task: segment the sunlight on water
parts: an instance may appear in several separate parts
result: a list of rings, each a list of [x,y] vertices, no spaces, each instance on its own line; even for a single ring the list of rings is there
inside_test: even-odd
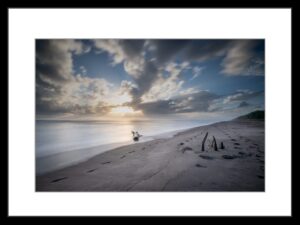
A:
[[[178,121],[174,122],[166,121],[153,122],[147,121],[132,122],[128,121],[116,122],[73,122],[41,121],[37,121],[36,126],[36,152],[38,157],[49,155],[62,152],[84,148],[114,143],[132,141],[132,136],[131,131],[134,130],[145,136],[150,136],[162,133],[196,126],[201,124],[194,121]]]
[[[36,147],[37,169],[37,173],[40,173],[52,170],[84,160],[100,153],[119,146],[133,144],[131,130],[137,131],[144,136],[140,140],[142,141],[151,140],[160,136],[154,136],[162,133],[189,128],[201,125],[204,125],[198,121],[143,121],[101,122],[85,122],[53,121],[36,121]]]

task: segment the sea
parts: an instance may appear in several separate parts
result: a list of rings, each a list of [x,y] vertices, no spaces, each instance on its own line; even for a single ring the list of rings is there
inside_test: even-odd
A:
[[[36,120],[36,127],[35,150],[36,156],[36,174],[39,175],[66,167],[86,160],[100,153],[125,145],[134,144],[131,131],[138,131],[142,136],[138,142],[142,142],[162,138],[168,138],[181,131],[191,128],[208,124],[210,123],[197,120],[163,120],[123,121],[70,121]]]

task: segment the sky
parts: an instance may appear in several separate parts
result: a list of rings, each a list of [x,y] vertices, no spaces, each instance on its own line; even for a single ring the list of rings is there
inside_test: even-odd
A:
[[[171,118],[176,119],[221,120],[230,119],[257,110],[264,110],[264,56],[265,48],[264,40],[232,39],[186,39],[170,39],[152,39],[148,40],[138,39],[38,39],[36,43],[36,113],[37,119],[105,120],[134,120]]]

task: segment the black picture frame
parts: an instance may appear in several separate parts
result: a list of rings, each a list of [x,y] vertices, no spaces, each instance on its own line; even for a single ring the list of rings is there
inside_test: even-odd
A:
[[[295,1],[276,1],[272,2],[266,1],[204,1],[198,2],[194,1],[174,2],[170,3],[166,2],[160,2],[159,4],[152,2],[122,1],[116,2],[76,1],[72,2],[65,0],[61,1],[16,1],[6,2],[2,7],[2,25],[5,29],[6,35],[2,35],[3,39],[2,44],[2,49],[7,51],[2,51],[2,59],[7,59],[2,69],[7,80],[5,84],[7,88],[4,93],[7,97],[7,111],[6,119],[7,147],[1,163],[3,177],[5,178],[6,184],[2,199],[6,199],[4,210],[2,212],[2,216],[5,218],[6,222],[13,222],[17,219],[31,219],[29,218],[42,219],[49,217],[47,216],[9,216],[8,207],[9,203],[8,194],[9,190],[8,183],[8,161],[9,152],[8,139],[9,125],[8,121],[9,115],[8,105],[9,107],[8,94],[8,78],[9,74],[8,68],[8,57],[9,53],[8,46],[9,39],[8,34],[8,10],[12,8],[95,8],[215,8],[272,8],[276,9],[283,8],[288,8],[292,9],[292,63],[295,57],[296,45],[293,39],[295,39],[296,10]],[[248,221],[252,223],[257,219],[261,219],[262,222],[272,218],[279,222],[294,221],[297,217],[295,210],[295,198],[296,200],[294,184],[295,185],[294,179],[295,161],[297,158],[293,149],[293,139],[291,136],[292,142],[292,207],[292,215],[288,217],[281,216],[277,217],[265,216],[253,216]],[[217,222],[223,223],[233,218],[239,221],[242,219],[248,219],[247,216],[202,216],[196,217],[192,216],[193,219],[201,217],[201,221],[207,219],[213,219]],[[294,86],[296,83],[293,76],[295,67],[293,62],[292,64],[292,101],[295,88]],[[51,223],[55,219],[65,219],[73,216],[52,216]],[[82,222],[86,217],[75,217],[76,222]],[[112,217],[102,216],[101,219],[107,219]],[[159,216],[160,219],[168,218],[168,216]],[[292,128],[294,127],[293,116],[292,112]],[[117,219],[125,219],[122,217],[114,217]],[[98,218],[97,216],[92,216],[93,219]],[[186,217],[178,218],[179,219],[187,219]],[[126,218],[133,217],[131,216],[127,216]]]

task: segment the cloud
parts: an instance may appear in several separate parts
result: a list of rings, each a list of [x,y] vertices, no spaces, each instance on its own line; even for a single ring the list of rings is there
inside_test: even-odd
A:
[[[164,79],[161,75],[151,87],[150,90],[141,97],[143,103],[147,102],[151,102],[161,100],[167,100],[176,95],[181,88],[184,82],[185,81],[178,81],[177,77],[170,76]]]
[[[121,94],[126,94],[131,93],[131,92],[135,87],[136,89],[136,85],[130,81],[126,80],[123,80],[121,83],[120,88],[119,90]]]
[[[228,49],[224,59],[223,60],[221,64],[223,66],[223,70],[220,72],[226,75],[263,75],[264,73],[263,64],[263,59],[261,58],[257,58],[257,56],[255,56],[254,48],[257,44],[257,42],[250,40],[240,40],[232,43]]]
[[[222,59],[222,72],[226,75],[235,75],[250,74],[250,71],[258,70],[257,61],[262,65],[262,61],[254,60],[254,53],[253,49],[256,45],[256,41],[246,40],[204,40],[200,41],[190,40],[94,40],[95,47],[107,53],[111,56],[113,65],[123,63],[124,69],[133,79],[136,85],[131,91],[134,104],[158,100],[167,100],[176,94],[181,88],[184,82],[180,77],[180,73],[185,69],[191,69],[192,75],[191,81],[195,79],[202,73],[204,67],[197,66],[193,67],[190,66],[190,61],[194,61],[201,62],[218,58]],[[181,62],[178,62],[178,55],[180,55]],[[257,64],[248,62],[251,60]],[[177,62],[174,61],[176,58]]]
[[[254,92],[249,90],[240,90],[235,93],[224,98],[223,103],[225,104],[236,101],[245,101],[259,96],[263,96],[264,92],[265,91],[258,91]]]
[[[196,66],[192,68],[192,73],[193,77],[190,79],[191,81],[198,77],[202,72],[204,68],[205,67],[202,67]]]
[[[36,92],[37,112],[58,111],[63,111],[62,107],[56,102],[52,100],[56,98],[63,95],[64,91],[64,87],[69,83],[74,81],[73,71],[73,67],[72,54],[81,54],[84,49],[81,42],[79,42],[72,40],[36,40]]]
[[[220,97],[216,95],[207,91],[198,91],[200,92],[189,94],[183,95],[179,95],[167,100],[159,100],[151,102],[142,103],[135,106],[137,110],[142,110],[146,114],[167,114],[195,112],[207,112],[210,104],[213,100]]]
[[[38,79],[42,82],[51,83],[64,82],[68,81],[72,79],[73,68],[72,57],[72,52],[77,54],[81,53],[82,49],[81,44],[72,40],[36,40],[36,63],[37,75]]]
[[[37,109],[39,113],[64,113],[83,114],[98,113],[102,114],[108,112],[110,106],[106,99],[110,97],[110,90],[111,86],[108,82],[103,79],[93,79],[86,77],[82,77],[78,74],[72,81],[58,89],[59,91],[57,92],[53,90],[50,94],[46,92],[45,88],[39,89],[42,94],[39,96],[37,96]]]
[[[179,92],[179,95],[188,95],[197,93],[201,90],[196,89],[198,88],[191,87],[189,88],[187,88]]]
[[[184,57],[188,60],[198,61],[202,62],[208,60],[214,59],[218,57],[224,56],[228,50],[232,41],[230,40],[203,40],[201,41],[191,41],[187,47],[186,46],[186,51],[183,53]]]
[[[223,96],[220,96],[212,101],[211,101],[209,106],[208,111],[213,112],[223,112],[227,111],[227,112],[235,110],[241,108],[247,108],[247,110],[251,109],[255,109],[255,105],[259,104],[261,105],[265,105],[260,101],[263,100],[264,91],[259,91],[241,90],[237,90],[235,93]]]
[[[156,61],[159,65],[163,65],[163,64],[173,60],[176,55],[177,54],[185,48],[192,41],[188,40],[175,40],[169,39],[171,40],[148,40],[147,43],[148,49],[150,49],[152,56]]]
[[[264,75],[264,59],[260,52],[259,55],[255,49],[258,45],[264,42],[261,40],[205,40],[207,41],[195,42],[190,42],[188,46],[187,45],[183,54],[186,60],[192,60],[202,62],[210,60],[221,59],[221,67],[223,67],[221,71],[224,75],[232,76],[243,75]]]
[[[123,63],[125,71],[134,79],[136,86],[131,89],[131,93],[134,102],[139,103],[141,100],[141,96],[149,90],[153,82],[157,79],[159,70],[156,64],[152,61],[144,59],[144,54],[145,40],[94,40],[95,47],[100,49],[108,53],[112,57],[113,61],[113,65]]]
[[[135,79],[139,79],[142,75],[144,71],[145,67],[145,61],[143,57],[138,57],[136,58],[124,61],[124,70]]]
[[[181,63],[169,62],[171,63],[166,64],[163,70],[157,75],[156,79],[152,84],[149,90],[142,95],[141,97],[142,103],[151,102],[161,100],[168,100],[173,97],[179,94],[180,89],[181,90],[182,86],[184,83],[184,81],[180,79],[180,76],[183,70],[184,71],[189,65],[190,64],[185,62]],[[162,75],[163,72],[166,72],[165,76]]]
[[[92,42],[94,42],[94,46],[98,49],[105,51],[111,56],[113,60],[112,64],[115,65],[123,62],[124,60],[133,59],[139,56],[142,56],[142,51],[144,44],[145,40],[131,40],[105,39],[96,39]]]
[[[249,106],[250,104],[244,101],[240,103],[238,107],[240,108]]]
[[[211,92],[207,91],[199,91],[199,92],[192,94],[183,96],[176,100],[175,99],[176,110],[179,112],[207,112],[210,105],[212,101],[218,98],[219,98],[219,96]]]
[[[114,65],[120,63],[124,60],[125,56],[125,54],[121,46],[120,45],[118,40],[94,40],[94,43],[95,47],[103,51],[106,51],[111,56],[113,60],[112,64]]]
[[[36,73],[37,81],[36,85],[37,113],[61,113],[68,112],[77,114],[94,113],[104,113],[108,112],[110,108],[122,104],[127,101],[135,101],[140,102],[140,98],[144,92],[147,92],[158,75],[158,68],[151,62],[145,62],[142,57],[142,49],[145,41],[121,40],[95,40],[94,43],[100,50],[108,52],[113,60],[113,64],[124,62],[125,70],[134,78],[135,84],[125,81],[122,82],[118,91],[112,92],[112,85],[103,79],[84,77],[81,75],[86,75],[87,69],[83,66],[80,67],[81,74],[75,76],[73,68],[73,55],[83,54],[87,52],[87,48],[84,46],[83,42],[71,40],[42,40],[37,42],[37,59],[36,63],[37,67]]]
[[[156,114],[198,112],[205,112],[222,110],[232,103],[243,105],[251,98],[262,95],[262,92],[253,92],[245,90],[240,90],[228,96],[218,96],[208,91],[199,90],[191,87],[184,88],[185,82],[184,73],[188,71],[191,75],[191,81],[200,76],[204,68],[201,63],[211,60],[219,60],[222,73],[227,76],[250,75],[264,75],[264,60],[255,49],[260,42],[255,40],[209,40],[205,41],[189,40],[109,40],[101,39],[92,41],[92,47],[87,45],[85,41],[75,40],[36,40],[36,88],[37,112],[50,113],[64,113],[85,114],[89,113],[100,114],[106,114],[113,108],[121,105],[134,107],[134,109]],[[118,64],[122,65],[125,72],[132,78],[129,80],[123,80],[118,88],[114,86],[106,80],[87,76],[87,70],[82,64],[79,68],[79,74],[75,74],[73,66],[73,56],[87,53],[92,50],[100,54],[107,54],[111,61],[112,68]]]
[[[180,73],[189,66],[188,62],[184,61],[180,63],[169,62],[169,61],[175,53],[179,51],[180,47],[183,47],[187,41],[172,41],[150,40],[146,41],[134,40],[95,40],[94,42],[96,47],[108,53],[111,57],[113,61],[113,64],[118,64],[123,63],[124,69],[134,80],[135,86],[132,86],[130,93],[132,97],[133,105],[139,104],[142,102],[154,101],[158,100],[167,99],[174,95],[181,87],[183,83],[179,78]],[[163,76],[163,73],[167,74],[167,78]],[[155,60],[150,60],[150,58],[155,58]],[[151,53],[147,52],[148,49]]]
[[[263,76],[264,76],[264,61],[260,58],[253,58],[253,60],[252,58],[249,66],[248,66],[242,74],[245,75]]]
[[[71,40],[36,40],[36,109],[38,114],[72,113],[75,114],[100,113],[105,113],[109,111],[110,105],[105,101],[110,95],[112,85],[103,79],[84,77],[81,74],[75,75],[73,69],[73,61],[72,56],[86,53],[91,50],[83,44],[83,42]],[[83,74],[87,73],[85,67],[81,66],[80,69]]]
[[[81,72],[81,74],[86,75],[87,74],[87,70],[84,66],[80,66],[79,68]]]

